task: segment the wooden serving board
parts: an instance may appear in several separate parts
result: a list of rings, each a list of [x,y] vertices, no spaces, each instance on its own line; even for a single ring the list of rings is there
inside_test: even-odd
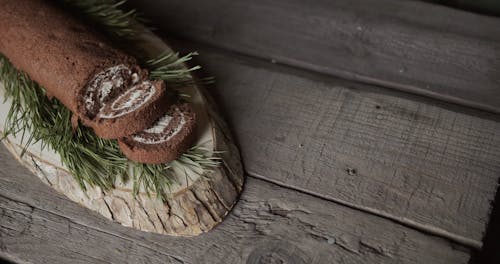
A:
[[[226,125],[216,112],[213,102],[200,84],[190,84],[182,88],[182,92],[190,95],[190,99],[197,115],[197,143],[215,151],[221,151],[221,165],[201,176],[195,173],[188,173],[188,178],[184,175],[178,175],[170,189],[169,198],[165,203],[160,200],[141,191],[135,198],[132,194],[132,181],[122,182],[117,176],[116,188],[109,190],[103,190],[98,187],[89,187],[86,192],[82,191],[78,184],[61,160],[57,153],[47,148],[43,149],[39,143],[29,146],[25,154],[21,157],[22,145],[20,137],[9,136],[3,142],[10,152],[42,181],[71,200],[125,226],[145,231],[177,236],[194,236],[208,231],[221,222],[236,202],[243,186],[244,176],[238,149],[234,145],[230,134]],[[139,26],[140,33],[132,48],[136,52],[151,58],[167,51],[172,52],[171,48],[163,41],[146,28]],[[0,123],[4,124],[12,101],[7,100],[0,104]],[[0,79],[0,96],[3,101],[5,91]]]

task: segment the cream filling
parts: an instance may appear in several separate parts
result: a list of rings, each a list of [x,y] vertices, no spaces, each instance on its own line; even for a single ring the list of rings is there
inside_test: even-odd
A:
[[[131,70],[126,66],[122,64],[109,68],[96,74],[87,87],[84,100],[86,109],[91,112],[96,102],[95,102],[94,98],[97,92],[99,93],[97,97],[100,102],[106,100],[109,95],[114,88],[122,86],[124,81],[121,75],[116,73],[125,70],[129,74],[131,74]]]
[[[112,111],[108,113],[103,111],[107,104],[103,104],[98,115],[99,118],[110,119],[120,117],[127,114],[135,111],[150,100],[152,98],[156,91],[155,87],[149,82],[145,82],[134,86],[130,89],[115,99],[110,106]],[[144,85],[148,85],[146,89],[141,89]]]
[[[110,119],[119,117],[135,111],[151,99],[157,90],[152,86],[150,82],[146,81],[139,84],[140,78],[138,74],[131,71],[127,66],[121,64],[106,69],[96,74],[87,87],[84,96],[85,109],[90,112],[95,111],[94,108],[98,103],[100,107],[96,115],[99,118]],[[131,78],[132,84],[120,95],[110,102],[104,103],[110,100],[109,96],[117,89],[122,89],[125,81],[124,77]],[[137,89],[145,85],[149,86],[146,89]]]
[[[145,144],[160,144],[168,141],[178,134],[182,129],[186,123],[185,115],[177,108],[174,110],[180,114],[180,120],[178,125],[173,130],[169,131],[165,131],[165,130],[173,119],[173,116],[166,115],[159,119],[152,127],[145,130],[140,134],[145,133],[150,134],[158,135],[153,138],[146,138],[140,135],[136,135],[132,136],[132,140]],[[166,132],[172,132],[170,133],[164,133]]]

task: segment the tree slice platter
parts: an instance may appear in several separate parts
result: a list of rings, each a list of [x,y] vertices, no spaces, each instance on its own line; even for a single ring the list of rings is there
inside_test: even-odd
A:
[[[3,142],[10,152],[42,181],[71,200],[125,226],[144,231],[176,236],[194,236],[210,230],[223,220],[236,202],[243,187],[244,175],[238,150],[234,144],[226,124],[218,115],[215,105],[203,87],[199,84],[189,84],[182,88],[182,93],[188,94],[197,116],[197,144],[203,144],[206,148],[220,152],[221,162],[220,166],[201,176],[188,170],[187,174],[176,175],[175,183],[171,186],[167,201],[163,202],[153,195],[149,197],[142,189],[135,198],[132,194],[132,181],[121,182],[118,176],[114,189],[104,190],[98,187],[88,187],[86,191],[81,190],[77,182],[61,161],[59,154],[48,148],[42,148],[40,143],[36,143],[28,147],[25,153],[21,156],[23,144],[20,137],[8,136]],[[139,35],[130,48],[136,55],[153,58],[165,52],[173,52],[165,42],[143,26],[138,26]],[[4,124],[12,102],[6,99],[0,106],[0,123]],[[0,96],[3,100],[5,91],[0,79]]]

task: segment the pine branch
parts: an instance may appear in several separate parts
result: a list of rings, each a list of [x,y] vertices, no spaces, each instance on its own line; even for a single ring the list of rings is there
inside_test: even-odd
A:
[[[133,26],[134,21],[142,21],[146,20],[142,18],[135,9],[124,11],[122,9],[127,0],[118,1],[94,0],[59,0],[74,9],[88,19],[93,23],[98,25],[102,29],[111,34],[121,37],[130,38],[136,35],[136,31]]]
[[[201,68],[199,65],[189,68],[185,68],[183,64],[193,59],[191,58],[199,54],[196,52],[192,52],[182,57],[179,57],[179,53],[165,53],[161,55],[157,58],[149,60],[145,63],[148,67],[154,69],[150,73],[151,78],[156,79],[168,80],[177,82],[182,83],[188,81],[192,81],[192,77],[191,72],[192,72]]]

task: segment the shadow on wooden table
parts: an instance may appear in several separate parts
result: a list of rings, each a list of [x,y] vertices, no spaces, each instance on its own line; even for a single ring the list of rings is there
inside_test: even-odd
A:
[[[483,240],[483,247],[481,251],[475,253],[472,257],[470,263],[473,264],[480,264],[487,263],[496,264],[500,263],[500,186],[499,186],[495,195],[495,199],[492,203],[492,211],[486,232],[486,234]]]
[[[14,263],[5,259],[1,257],[0,258],[0,263],[5,264],[14,264]]]
[[[445,5],[455,8],[461,9],[472,12],[475,12],[488,15],[496,16],[500,16],[500,1],[496,0],[423,0],[425,1],[438,4]]]

